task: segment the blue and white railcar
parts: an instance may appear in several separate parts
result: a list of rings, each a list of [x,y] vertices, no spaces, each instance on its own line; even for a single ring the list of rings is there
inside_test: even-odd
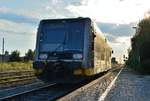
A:
[[[111,67],[111,49],[107,43],[107,42],[104,36],[93,21],[89,18],[70,18],[66,19],[49,19],[43,20],[40,22],[37,34],[36,48],[36,52],[35,59],[33,65],[33,67],[39,75],[46,72],[57,74],[69,74],[76,75],[89,76],[93,75],[109,70]]]

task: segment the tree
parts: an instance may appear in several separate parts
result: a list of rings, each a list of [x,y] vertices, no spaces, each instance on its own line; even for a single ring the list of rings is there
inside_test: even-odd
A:
[[[27,53],[25,55],[24,59],[25,61],[29,61],[34,59],[34,50],[33,52],[30,48]]]
[[[148,18],[146,18],[140,21],[138,25],[137,30],[135,35],[132,39],[133,42],[139,44],[137,45],[141,45],[146,42],[150,42],[150,17]]]
[[[150,74],[150,67],[149,69],[150,63],[150,54],[149,56],[150,48],[150,17],[143,19],[139,22],[137,29],[136,27],[136,33],[131,40],[132,45],[132,49],[129,54],[129,58],[127,63],[132,67],[140,71],[145,72],[149,72]]]
[[[150,17],[148,18],[146,18],[140,21],[140,23],[138,25],[138,31],[137,31],[139,35],[144,34],[144,35],[150,33]]]
[[[16,50],[12,52],[11,52],[9,61],[10,60],[12,62],[17,62],[21,61],[20,54],[21,53],[17,50]]]

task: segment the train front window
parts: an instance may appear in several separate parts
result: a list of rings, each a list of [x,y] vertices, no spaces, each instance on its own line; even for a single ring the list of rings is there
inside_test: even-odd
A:
[[[43,31],[44,34],[42,40],[43,40],[43,44],[52,43],[53,44],[62,43],[64,41],[65,35],[65,30],[63,29],[47,29]]]
[[[41,30],[42,28],[41,32],[40,41],[40,51],[43,52],[57,51],[62,51],[75,50],[80,51],[78,50],[82,51],[83,49],[83,43],[84,37],[83,39],[84,33],[84,26],[83,22],[68,22],[64,23],[49,23],[43,24]]]
[[[69,49],[78,50],[82,50],[83,49],[84,37],[84,23],[82,22],[74,22],[67,24],[69,25],[68,30],[69,35],[68,33],[67,44],[68,45],[67,48]]]

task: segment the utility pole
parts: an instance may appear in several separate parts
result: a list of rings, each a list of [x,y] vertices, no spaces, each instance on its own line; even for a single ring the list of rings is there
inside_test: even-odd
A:
[[[2,62],[4,62],[4,46],[5,42],[4,44],[4,39],[3,37],[2,44]]]

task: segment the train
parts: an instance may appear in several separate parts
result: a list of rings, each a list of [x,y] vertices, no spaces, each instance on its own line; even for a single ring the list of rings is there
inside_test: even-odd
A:
[[[35,54],[35,58],[33,63],[33,67],[35,71],[37,76],[40,77],[43,75],[46,75],[46,77],[51,77],[53,78],[59,76],[60,78],[64,76],[70,77],[70,75],[74,77],[88,77],[107,71],[111,69],[111,58],[112,50],[107,41],[104,35],[100,30],[94,21],[87,17],[80,17],[78,18],[74,18],[52,19],[45,19],[41,20],[38,29],[37,34]]]

